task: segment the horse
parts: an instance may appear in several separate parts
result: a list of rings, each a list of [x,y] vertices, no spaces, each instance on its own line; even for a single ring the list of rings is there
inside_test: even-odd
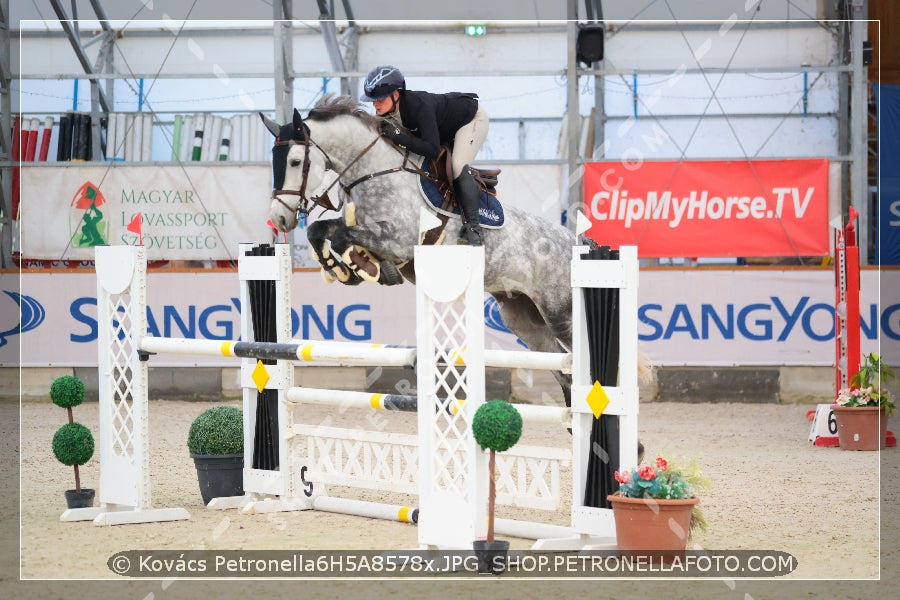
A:
[[[324,96],[303,118],[295,108],[292,122],[281,126],[260,113],[265,126],[276,138],[273,153],[274,188],[270,210],[270,223],[285,233],[298,226],[299,215],[311,211],[316,203],[334,208],[326,194],[337,184],[344,198],[341,218],[315,220],[306,229],[312,255],[320,262],[326,280],[336,279],[351,286],[367,280],[393,286],[406,280],[415,283],[411,265],[415,246],[421,242],[419,231],[420,207],[427,205],[420,190],[418,169],[411,167],[423,161],[381,137],[378,126],[383,119],[369,113],[350,96]],[[570,252],[577,239],[574,233],[560,224],[551,222],[510,205],[503,207],[505,219],[501,228],[484,229],[484,290],[496,299],[503,323],[531,350],[546,352],[570,352],[572,335],[572,290],[570,282]],[[555,372],[567,406],[571,406],[571,375]],[[462,222],[457,218],[450,218],[445,225],[445,238],[456,239]],[[324,187],[326,192],[317,197],[306,195]],[[338,174],[329,186],[327,180],[330,171]]]

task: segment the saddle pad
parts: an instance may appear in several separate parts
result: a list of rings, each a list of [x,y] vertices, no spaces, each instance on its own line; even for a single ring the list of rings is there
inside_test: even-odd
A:
[[[502,206],[496,197],[481,190],[479,206],[479,220],[482,227],[489,228],[500,228],[504,222],[504,215]],[[452,217],[459,218],[460,214],[458,204],[451,213],[442,209],[443,199],[436,185],[421,175],[419,179],[420,187],[423,197],[437,213]],[[431,174],[429,160],[424,159],[420,169],[426,173]]]

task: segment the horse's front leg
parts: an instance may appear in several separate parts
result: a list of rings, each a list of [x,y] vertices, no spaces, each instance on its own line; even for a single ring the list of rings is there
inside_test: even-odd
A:
[[[307,229],[307,236],[309,243],[310,252],[313,258],[318,261],[322,268],[321,272],[324,279],[331,284],[336,280],[348,285],[357,285],[364,280],[354,271],[341,261],[339,253],[335,255],[331,239],[336,236],[338,231],[347,228],[341,218],[315,221]]]
[[[383,248],[386,240],[391,241],[392,237],[385,238],[385,228],[377,225],[373,228],[359,225],[349,226],[335,230],[330,238],[332,250],[340,255],[344,264],[360,277],[371,282],[377,282],[383,285],[396,285],[403,283],[403,277],[394,261],[380,257],[373,252],[371,248]]]

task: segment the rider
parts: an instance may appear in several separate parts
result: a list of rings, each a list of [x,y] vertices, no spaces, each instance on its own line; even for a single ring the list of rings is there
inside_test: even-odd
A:
[[[461,207],[463,226],[460,232],[460,242],[475,246],[483,245],[483,236],[478,217],[479,191],[470,166],[485,140],[488,130],[488,116],[478,102],[477,94],[456,92],[441,94],[407,90],[403,74],[394,65],[377,66],[369,72],[364,81],[364,93],[359,100],[372,103],[378,115],[396,120],[414,135],[407,135],[387,120],[380,125],[382,134],[395,143],[428,159],[436,159],[443,144],[452,149],[452,173],[455,194]]]

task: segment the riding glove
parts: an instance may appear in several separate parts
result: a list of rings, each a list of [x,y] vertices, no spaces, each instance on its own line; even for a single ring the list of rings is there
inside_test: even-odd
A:
[[[395,143],[401,144],[402,138],[407,137],[402,134],[400,129],[395,125],[385,120],[379,126],[380,131],[383,136]]]

